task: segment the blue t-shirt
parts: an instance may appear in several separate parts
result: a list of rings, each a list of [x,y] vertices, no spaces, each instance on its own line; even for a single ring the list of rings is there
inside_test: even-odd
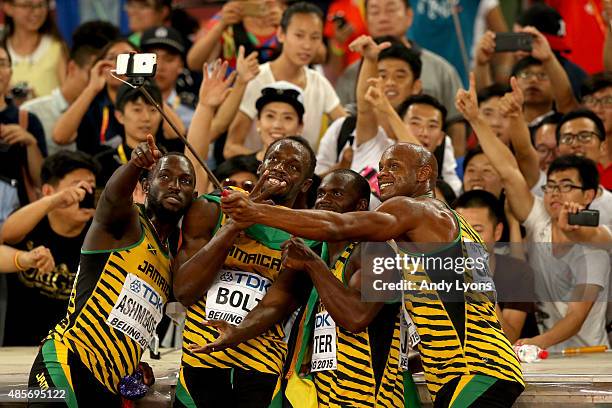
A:
[[[408,32],[408,37],[418,43],[423,47],[441,56],[451,63],[457,70],[464,86],[469,86],[468,73],[465,68],[458,37],[453,18],[450,0],[412,0],[411,2],[414,13],[414,21]],[[465,45],[469,64],[472,58],[472,52],[474,40],[474,26],[479,8],[480,0],[458,0],[457,13]]]

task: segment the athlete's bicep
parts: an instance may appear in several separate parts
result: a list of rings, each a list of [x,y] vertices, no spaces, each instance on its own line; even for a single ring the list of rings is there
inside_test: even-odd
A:
[[[181,265],[192,257],[198,250],[206,245],[212,238],[214,230],[218,222],[219,214],[220,210],[218,204],[199,199],[194,202],[185,216],[183,222],[181,231],[182,237],[182,242],[174,262],[174,267],[176,271]]]

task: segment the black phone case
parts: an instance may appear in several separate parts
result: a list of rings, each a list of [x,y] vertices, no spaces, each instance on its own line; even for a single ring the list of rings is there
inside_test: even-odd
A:
[[[599,226],[599,211],[595,210],[584,210],[577,213],[568,215],[568,225],[589,226],[595,227]]]
[[[532,49],[533,38],[530,34],[524,33],[497,33],[495,39],[495,52],[502,52],[525,51],[531,51]]]

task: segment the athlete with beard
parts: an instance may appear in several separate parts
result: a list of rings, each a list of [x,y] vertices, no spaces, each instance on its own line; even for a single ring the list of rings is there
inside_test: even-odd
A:
[[[171,283],[169,237],[194,199],[195,173],[191,163],[183,154],[173,153],[163,156],[149,134],[146,142],[139,144],[132,153],[130,161],[119,168],[112,176],[103,192],[82,248],[80,263],[69,302],[67,315],[51,331],[43,343],[30,372],[29,387],[41,389],[55,388],[65,390],[65,404],[70,407],[107,406],[121,406],[120,383],[124,377],[143,371],[145,384],[150,385],[154,380],[151,369],[140,361],[143,352],[148,346],[163,315],[163,307],[170,295]],[[132,202],[132,194],[145,168],[151,171],[142,185],[146,196],[144,207]],[[31,401],[30,406],[44,406],[56,401],[47,400],[40,403]]]
[[[400,143],[388,148],[381,158],[378,178],[383,204],[374,211],[340,213],[316,210],[294,210],[252,202],[245,194],[232,193],[222,199],[222,209],[236,222],[254,222],[278,228],[301,237],[331,242],[347,240],[389,242],[398,255],[422,259],[421,267],[404,270],[403,279],[413,282],[414,288],[402,292],[404,316],[408,324],[410,342],[420,353],[428,389],[436,407],[461,407],[465,406],[510,407],[524,388],[520,365],[497,319],[491,290],[435,290],[430,283],[459,281],[460,284],[485,283],[490,280],[485,261],[475,266],[478,258],[486,258],[486,249],[477,233],[459,215],[433,196],[437,174],[436,159],[423,147],[412,144]],[[460,271],[452,265],[465,265],[471,257],[473,267]],[[441,265],[436,259],[452,259],[451,268]],[[367,279],[369,274],[364,274],[362,269],[362,280]]]
[[[290,236],[283,231],[247,222],[237,223],[227,217],[221,210],[220,197],[205,195],[194,202],[183,222],[183,245],[177,257],[174,276],[174,293],[177,299],[188,308],[183,338],[183,353],[175,400],[175,407],[214,407],[221,406],[244,407],[267,407],[280,385],[280,377],[287,352],[283,322],[278,321],[265,333],[232,349],[216,350],[209,354],[192,352],[192,347],[211,343],[220,335],[216,328],[208,324],[206,320],[222,320],[238,325],[264,296],[273,282],[284,279],[285,274],[281,272],[281,246]],[[294,205],[298,194],[306,192],[311,185],[316,161],[315,155],[306,140],[298,136],[291,136],[271,143],[265,154],[260,169],[261,177],[250,196],[258,200],[272,199],[275,204],[290,208]]]

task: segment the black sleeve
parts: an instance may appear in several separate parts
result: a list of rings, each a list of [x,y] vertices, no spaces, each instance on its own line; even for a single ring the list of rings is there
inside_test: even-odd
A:
[[[37,116],[33,113],[28,113],[28,124],[27,131],[33,135],[37,141],[38,146],[43,156],[46,157],[48,152],[46,142],[44,130],[40,121]]]

